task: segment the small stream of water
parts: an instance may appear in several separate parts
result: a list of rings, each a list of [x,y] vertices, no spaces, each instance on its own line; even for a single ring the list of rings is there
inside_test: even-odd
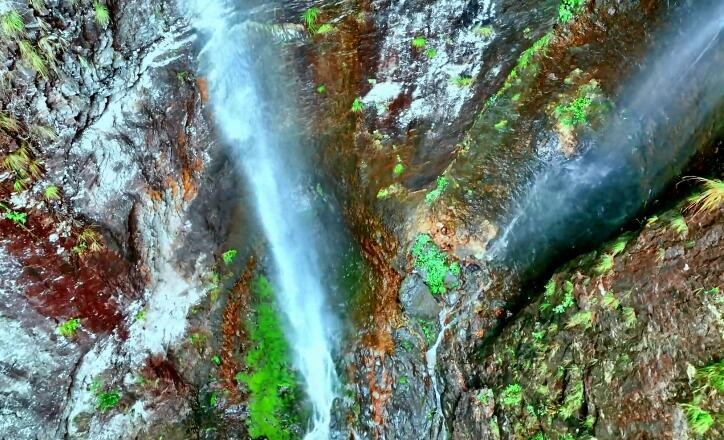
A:
[[[319,229],[313,211],[313,204],[303,187],[302,180],[306,173],[297,140],[284,135],[284,115],[294,110],[283,92],[287,79],[274,70],[279,67],[281,56],[269,35],[259,35],[259,25],[249,22],[237,8],[241,2],[221,0],[196,0],[189,3],[193,25],[204,40],[204,46],[200,56],[200,67],[207,80],[216,124],[231,150],[232,159],[244,177],[258,219],[268,244],[273,263],[273,280],[279,305],[287,323],[286,335],[294,354],[294,363],[304,382],[306,394],[312,406],[312,424],[305,440],[328,440],[332,404],[336,396],[337,379],[331,354],[333,346],[331,336],[333,324],[326,302],[327,296],[320,280],[320,256],[312,232]]]

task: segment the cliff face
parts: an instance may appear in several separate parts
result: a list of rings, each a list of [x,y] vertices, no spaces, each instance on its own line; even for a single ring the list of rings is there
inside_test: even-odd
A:
[[[706,213],[666,211],[599,250],[559,264],[551,279],[516,281],[505,268],[489,267],[485,258],[488,244],[506,224],[512,202],[537,169],[562,163],[593,147],[590,140],[622,98],[624,80],[638,71],[660,30],[697,10],[690,2],[375,0],[337,3],[278,2],[278,23],[262,23],[263,31],[280,40],[280,54],[299,78],[300,129],[317,168],[310,185],[323,214],[346,224],[358,258],[340,263],[341,280],[329,281],[348,309],[350,328],[337,364],[345,387],[334,411],[334,438],[442,439],[557,438],[688,438],[687,404],[721,414],[720,396],[703,384],[703,369],[724,357],[722,208]],[[47,1],[44,5],[0,4],[0,14],[18,13],[23,29],[3,32],[0,47],[7,61],[0,66],[0,212],[0,408],[0,438],[248,438],[248,388],[236,373],[245,371],[254,306],[249,287],[256,271],[268,268],[263,245],[249,220],[243,187],[212,126],[206,82],[196,76],[197,39],[175,3],[167,1],[116,0],[106,10],[88,2]],[[721,118],[705,125],[695,141],[704,149],[691,172],[721,175]],[[322,33],[304,25],[300,15],[318,5],[317,25],[331,25]],[[583,120],[576,120],[575,104],[585,104]],[[681,195],[667,192],[663,205]],[[717,424],[707,434],[724,435]]]
[[[23,214],[22,221],[1,220],[2,324],[2,407],[0,433],[13,438],[129,438],[153,421],[165,404],[177,419],[187,406],[183,400],[164,398],[157,409],[158,397],[144,391],[137,381],[152,356],[166,357],[186,334],[186,314],[204,295],[215,252],[227,224],[216,190],[232,186],[233,176],[223,169],[208,173],[221,153],[210,135],[202,112],[203,84],[193,82],[192,35],[171,2],[128,1],[111,3],[106,24],[91,3],[50,2],[39,8],[6,4],[3,13],[18,13],[25,25],[17,35],[2,39],[3,117],[15,122],[3,125],[0,152],[5,160],[0,191],[4,211]],[[123,410],[109,416],[96,409],[99,395],[112,396],[118,389]],[[179,391],[172,383],[163,393],[174,395]],[[22,158],[11,166],[6,158]],[[29,50],[40,60],[33,65]]]

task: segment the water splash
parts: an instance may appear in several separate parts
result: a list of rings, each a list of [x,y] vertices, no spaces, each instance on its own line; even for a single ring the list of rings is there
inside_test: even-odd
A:
[[[717,136],[723,129],[724,95],[724,44],[721,37],[724,24],[724,2],[711,1],[697,4],[697,13],[688,19],[678,32],[660,36],[661,50],[638,76],[633,78],[620,96],[624,97],[615,116],[593,141],[594,146],[576,158],[548,168],[536,176],[526,194],[518,203],[507,226],[489,249],[489,258],[517,268],[524,277],[534,278],[557,260],[583,251],[607,238],[656,197],[674,177],[678,176],[699,147]]]
[[[273,276],[280,306],[287,322],[287,337],[294,352],[294,363],[305,383],[305,390],[313,409],[312,428],[305,438],[309,440],[327,440],[337,380],[332,359],[331,331],[333,323],[325,303],[325,292],[320,281],[320,258],[311,232],[317,225],[312,210],[312,203],[301,189],[300,179],[304,174],[303,164],[296,153],[297,142],[284,134],[282,114],[290,111],[290,105],[278,91],[288,79],[275,75],[274,66],[279,66],[280,55],[267,36],[258,34],[258,25],[247,20],[232,6],[234,2],[223,0],[195,0],[189,4],[192,24],[206,41],[200,56],[200,66],[209,84],[210,99],[218,127],[235,156],[236,164],[244,176],[255,205],[256,213],[272,254],[275,272]]]

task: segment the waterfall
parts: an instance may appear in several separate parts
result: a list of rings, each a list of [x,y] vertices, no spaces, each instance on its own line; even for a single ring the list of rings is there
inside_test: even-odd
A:
[[[547,168],[534,177],[529,189],[513,210],[511,219],[489,250],[489,258],[515,267],[526,277],[534,278],[558,259],[579,253],[609,237],[657,196],[673,178],[679,175],[700,146],[714,138],[723,130],[724,93],[724,43],[721,38],[724,27],[724,2],[714,1],[698,3],[696,12],[678,31],[660,34],[660,50],[651,57],[641,72],[630,80],[624,90],[616,113],[592,141],[594,148],[584,150],[580,156]]]
[[[209,84],[209,96],[217,126],[231,150],[237,166],[244,177],[253,200],[257,218],[266,237],[273,261],[273,276],[278,302],[286,321],[286,335],[294,353],[294,364],[304,381],[304,387],[313,411],[312,426],[305,438],[311,440],[329,438],[331,412],[337,381],[332,358],[331,330],[333,321],[325,305],[325,290],[320,281],[320,256],[311,232],[319,227],[311,210],[311,202],[301,188],[300,177],[304,175],[302,160],[296,151],[298,143],[283,134],[282,114],[291,111],[288,103],[269,97],[284,88],[285,79],[274,76],[272,69],[279,66],[279,54],[268,36],[258,37],[258,25],[245,20],[233,7],[234,2],[225,0],[194,0],[189,3],[192,24],[204,40],[200,58],[200,68]]]

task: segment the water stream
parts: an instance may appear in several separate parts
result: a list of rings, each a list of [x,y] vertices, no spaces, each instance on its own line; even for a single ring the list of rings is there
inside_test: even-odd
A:
[[[555,261],[582,252],[608,238],[656,197],[681,172],[700,146],[706,143],[723,130],[724,96],[724,43],[721,36],[724,25],[724,2],[702,2],[697,12],[678,32],[659,35],[660,50],[649,57],[648,63],[637,76],[631,79],[620,95],[623,97],[610,121],[591,142],[594,146],[575,158],[547,168],[534,177],[526,194],[514,208],[509,222],[489,251],[490,259],[505,261],[507,266],[517,268],[525,277],[534,278]]]
[[[258,35],[258,26],[248,20],[251,9],[240,10],[237,2],[222,0],[197,0],[189,3],[192,23],[205,43],[200,55],[200,68],[209,84],[210,99],[217,126],[229,147],[248,188],[258,220],[265,235],[273,262],[273,276],[279,304],[287,323],[287,337],[294,352],[294,363],[304,382],[304,387],[313,411],[311,426],[305,438],[311,440],[326,440],[329,436],[330,414],[335,395],[337,381],[332,356],[333,345],[331,336],[333,324],[326,302],[326,293],[320,281],[320,255],[311,232],[317,228],[311,202],[300,181],[305,174],[305,167],[298,151],[299,143],[294,137],[285,136],[283,114],[293,111],[293,105],[285,100],[282,90],[288,79],[274,71],[281,57],[268,35]]]

